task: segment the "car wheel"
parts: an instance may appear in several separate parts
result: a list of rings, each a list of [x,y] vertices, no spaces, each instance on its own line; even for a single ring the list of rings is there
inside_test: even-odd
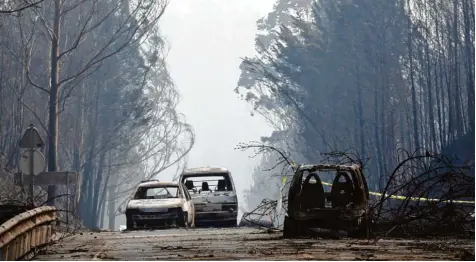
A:
[[[364,216],[358,228],[357,237],[362,238],[368,238],[370,234],[370,221],[368,217],[369,216]]]
[[[237,227],[237,220],[234,220],[230,222],[226,225],[229,227]]]
[[[131,217],[129,216],[127,217],[126,218],[126,229],[128,230],[132,230],[133,228],[133,221]]]
[[[183,216],[178,218],[176,222],[177,222],[177,226],[179,227],[183,227],[188,228],[189,224],[188,221],[188,217],[187,219],[188,215],[187,212],[183,212]]]
[[[354,223],[356,225],[354,229],[350,231],[348,235],[353,238],[367,238],[369,235],[369,226],[370,226],[368,218],[365,216],[360,219],[356,219]]]
[[[300,234],[299,229],[300,228],[298,223],[287,216],[285,216],[285,218],[283,228],[283,237],[286,238],[294,238]]]

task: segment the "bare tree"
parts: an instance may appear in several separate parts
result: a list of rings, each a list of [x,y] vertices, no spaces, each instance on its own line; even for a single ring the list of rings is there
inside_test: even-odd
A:
[[[44,0],[8,0],[2,5],[0,5],[0,14],[11,14],[18,13],[29,8],[35,8],[39,6]]]
[[[119,53],[129,46],[137,44],[147,38],[151,30],[155,29],[158,21],[167,6],[167,1],[154,1],[142,0],[134,3],[124,0],[110,1],[84,0],[72,1],[54,0],[52,6],[45,5],[41,11],[35,10],[35,14],[39,17],[46,34],[50,40],[51,54],[49,69],[50,73],[50,82],[48,87],[37,84],[29,74],[30,83],[37,88],[49,94],[48,139],[48,171],[57,171],[58,141],[58,133],[59,95],[62,87],[70,83],[79,81],[83,78],[91,74],[107,59]],[[100,32],[106,26],[113,26],[108,23],[115,23],[114,27],[109,34],[101,35],[102,41],[98,41],[91,54],[83,58],[72,73],[61,71],[61,64],[72,63],[71,58],[79,49],[88,36],[92,37]],[[79,29],[74,36],[64,36],[69,32],[62,33],[60,29],[62,24],[61,19],[71,14],[79,14]],[[51,16],[44,15],[44,10],[50,9],[54,10]],[[55,195],[54,188],[52,185],[49,189],[49,195]],[[114,13],[120,13],[122,17],[117,17]],[[65,61],[69,56],[71,61]],[[65,39],[62,44],[60,39]]]

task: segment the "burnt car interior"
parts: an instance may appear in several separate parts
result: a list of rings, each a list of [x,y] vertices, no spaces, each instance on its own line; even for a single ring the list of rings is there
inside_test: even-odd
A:
[[[202,182],[202,186],[201,191],[210,191],[209,186],[207,182]]]
[[[321,233],[331,230],[328,232],[337,232],[341,230],[348,232],[350,235],[361,236],[367,233],[368,223],[368,205],[369,193],[365,178],[360,171],[358,167],[347,167],[316,165],[309,168],[298,170],[293,178],[291,185],[289,189],[287,215],[284,224],[284,237],[291,237],[309,233],[309,229],[319,229]],[[323,182],[332,181],[332,184]]]
[[[300,195],[301,203],[301,209],[325,208],[325,193],[320,179],[316,173],[312,173],[307,175],[307,176],[303,183]],[[315,179],[311,182],[311,178]]]
[[[134,199],[159,199],[176,198],[180,198],[180,191],[178,187],[176,186],[164,186],[162,187],[143,187],[139,188],[134,197]]]
[[[330,194],[330,198],[333,208],[340,207],[345,207],[349,205],[349,204],[353,204],[354,198],[354,185],[352,180],[348,173],[340,171],[337,174],[333,182]],[[344,178],[345,181],[340,181],[341,178]]]
[[[183,181],[186,187],[189,191],[193,191],[194,193],[209,192],[218,192],[233,191],[233,187],[229,177],[227,173],[223,174],[200,174],[188,175],[183,177]],[[200,185],[199,189],[196,185]]]
[[[303,176],[303,181],[301,191],[298,197],[300,201],[301,209],[305,210],[310,209],[330,207],[334,208],[347,207],[354,202],[354,185],[353,181],[348,173],[344,171],[337,171],[330,190],[324,190],[324,186],[317,172],[306,172]]]

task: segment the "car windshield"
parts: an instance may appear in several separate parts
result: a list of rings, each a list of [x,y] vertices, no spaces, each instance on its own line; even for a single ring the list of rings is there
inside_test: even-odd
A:
[[[174,198],[178,198],[180,197],[179,190],[178,186],[162,186],[160,187],[145,187],[139,188],[136,194],[135,199],[163,199]]]

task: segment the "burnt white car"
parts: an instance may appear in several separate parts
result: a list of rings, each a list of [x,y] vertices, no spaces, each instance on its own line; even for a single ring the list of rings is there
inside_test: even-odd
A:
[[[195,221],[198,226],[237,226],[238,206],[238,201],[233,180],[231,174],[227,169],[219,167],[203,167],[184,170],[178,181],[185,184],[186,188],[191,195],[195,208]]]
[[[138,187],[132,198],[127,204],[125,212],[128,230],[146,228],[177,227],[195,227],[195,214],[194,205],[188,191],[182,183],[175,182],[152,180],[141,182]]]

